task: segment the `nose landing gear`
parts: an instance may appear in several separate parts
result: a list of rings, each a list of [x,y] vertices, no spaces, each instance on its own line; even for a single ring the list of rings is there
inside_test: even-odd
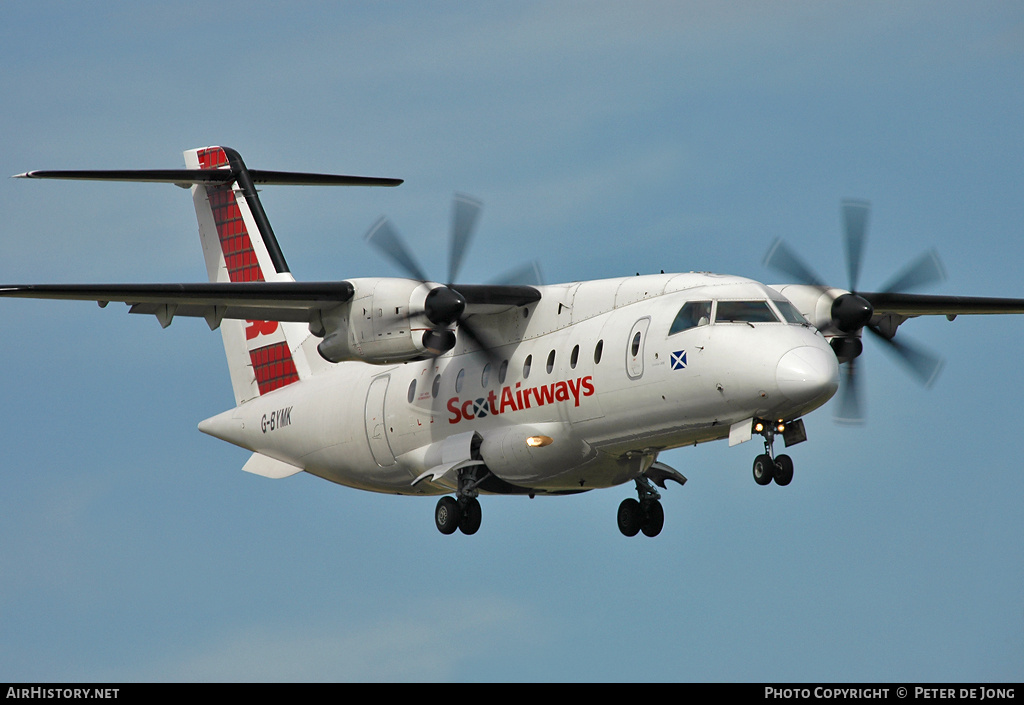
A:
[[[773,446],[776,433],[784,433],[786,424],[780,422],[773,424],[759,421],[754,424],[754,431],[762,435],[764,439],[765,453],[757,456],[753,464],[753,476],[756,483],[760,485],[768,485],[774,480],[777,485],[786,486],[792,481],[794,472],[794,465],[790,456],[783,454],[775,456],[773,450]]]

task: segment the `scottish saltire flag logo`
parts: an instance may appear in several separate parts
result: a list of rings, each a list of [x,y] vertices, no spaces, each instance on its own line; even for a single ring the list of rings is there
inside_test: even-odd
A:
[[[680,351],[672,352],[670,360],[672,370],[678,370],[685,369],[687,366],[686,350],[682,350]]]

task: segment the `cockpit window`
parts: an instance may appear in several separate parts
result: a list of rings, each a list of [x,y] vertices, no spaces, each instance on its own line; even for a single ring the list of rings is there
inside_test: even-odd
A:
[[[790,301],[772,300],[786,322],[790,323],[807,324],[808,322]]]
[[[746,322],[750,323],[765,322],[778,322],[778,318],[765,301],[719,301],[717,307],[716,322]]]
[[[702,325],[706,325],[710,322],[711,316],[711,301],[692,301],[684,304],[675,318],[670,328],[669,335],[673,335],[688,329]]]

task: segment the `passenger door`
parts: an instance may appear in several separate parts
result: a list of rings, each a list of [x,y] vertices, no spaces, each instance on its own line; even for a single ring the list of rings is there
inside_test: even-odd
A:
[[[382,375],[372,381],[367,394],[364,413],[366,434],[371,452],[376,463],[382,467],[388,467],[395,464],[395,459],[387,437],[385,413],[385,401],[389,380],[389,375]]]
[[[646,337],[650,322],[650,317],[646,317],[639,320],[633,325],[627,341],[626,354],[626,369],[628,377],[635,380],[642,377],[644,369],[644,350]]]

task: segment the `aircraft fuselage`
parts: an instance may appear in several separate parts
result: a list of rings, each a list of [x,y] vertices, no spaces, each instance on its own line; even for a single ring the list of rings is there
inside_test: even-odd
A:
[[[463,439],[502,483],[490,491],[567,492],[619,485],[640,476],[663,450],[728,437],[731,426],[748,419],[793,420],[824,404],[838,389],[838,363],[825,338],[810,324],[786,321],[777,309],[786,299],[759,282],[731,276],[691,273],[644,276],[544,286],[540,302],[498,314],[474,317],[481,328],[498,336],[488,356],[461,343],[442,357],[378,366],[345,361],[311,378],[270,392],[200,424],[205,432],[326,479],[357,488],[398,494],[443,494],[452,490],[450,481],[432,477],[413,484],[425,471],[449,461]],[[717,319],[678,321],[687,302],[720,314]],[[726,310],[756,305],[769,313],[723,320]]]

